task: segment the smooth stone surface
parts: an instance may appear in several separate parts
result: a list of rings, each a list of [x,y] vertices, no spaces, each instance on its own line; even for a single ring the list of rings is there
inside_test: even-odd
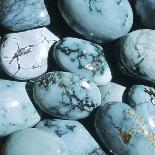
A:
[[[136,11],[140,19],[144,26],[146,26],[148,28],[155,29],[155,1],[153,0],[137,0],[136,3]]]
[[[122,102],[122,97],[123,99],[124,92],[126,88],[126,87],[120,85],[112,82],[110,82],[104,85],[99,87],[101,94],[101,105],[105,105],[107,103],[116,101],[114,102]]]
[[[133,21],[133,15],[131,7],[128,1],[129,0],[122,0],[124,1],[116,0],[64,0],[58,0],[58,4],[60,12],[65,20],[72,29],[89,39],[96,42],[101,43],[103,43],[114,40],[126,34],[130,29],[132,25]]]
[[[152,87],[145,86],[141,85],[135,85],[129,90],[128,95],[128,102],[131,107],[136,110],[136,112],[140,114],[145,120],[146,121],[149,123],[153,131],[155,132],[155,89]]]
[[[119,60],[119,65],[121,70],[126,74],[131,75],[129,76],[134,76],[138,78],[145,79],[154,83],[155,83],[155,64],[154,66],[155,58],[155,36],[155,32],[154,30],[144,29],[140,29],[142,30],[137,30],[130,33],[126,36],[120,40],[119,50],[117,56],[118,54]]]
[[[34,91],[33,95],[36,102],[41,108],[42,110],[51,115],[54,116],[65,119],[81,119],[87,117],[93,110],[94,109],[101,104],[101,95],[98,87],[92,82],[85,78],[79,76],[75,74],[66,72],[57,71],[55,72],[50,72],[43,75],[36,80],[34,87]]]
[[[44,2],[44,0],[2,0],[0,3],[0,24],[7,29],[15,31],[20,31],[34,28],[35,27],[46,26],[50,24],[50,18],[46,9]]]
[[[61,137],[64,141],[67,146],[69,151],[69,155],[105,155],[105,154],[101,149],[97,143],[93,138],[88,132],[82,124],[81,124],[77,121],[66,120],[62,120],[58,119],[50,120],[46,119],[48,120],[42,120],[36,127],[43,130],[48,131],[48,132],[57,134],[57,136]]]
[[[31,127],[38,123],[40,121],[40,117],[38,113],[35,108],[31,102],[31,101],[29,98],[25,88],[26,83],[24,82],[20,82],[4,80],[0,80],[0,137],[3,137],[8,135],[14,132],[15,131],[26,128]]]
[[[95,119],[95,125],[97,133],[99,137],[109,150],[111,150],[115,153],[121,155],[154,155],[155,153],[155,134],[151,131],[151,127],[144,120],[144,119],[131,108],[127,105],[123,103],[118,102],[114,102],[110,104],[106,104],[105,106],[99,108],[96,114]]]
[[[4,151],[3,155],[44,155],[69,155],[68,152],[67,147],[63,141],[57,136],[54,134],[48,133],[48,132],[33,128],[28,129],[24,130],[23,130],[13,133],[7,140],[4,146],[3,152]]]
[[[68,38],[64,38],[58,42],[55,46],[53,54],[55,60],[60,67],[66,71],[72,72],[84,77],[85,77],[93,81],[98,85],[102,85],[110,81],[111,81],[112,77],[111,72],[106,60],[103,52],[103,48],[101,46],[91,42],[84,40],[76,38],[66,37]]]
[[[29,30],[28,31],[16,33],[11,33],[4,36],[3,41],[0,47],[0,56],[1,66],[4,71],[9,75],[14,78],[20,80],[26,80],[38,77],[47,71],[47,62],[48,54],[49,50],[54,43],[59,39],[52,33],[46,28],[41,28],[37,29]]]

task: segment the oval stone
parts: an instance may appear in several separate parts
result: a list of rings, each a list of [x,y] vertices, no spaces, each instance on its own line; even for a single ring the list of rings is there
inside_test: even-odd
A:
[[[124,1],[116,0],[65,0],[58,0],[59,9],[61,13],[65,20],[68,24],[70,26],[77,32],[89,39],[96,42],[101,43],[114,40],[126,34],[130,29],[132,25],[133,21],[133,15],[131,7],[128,1],[129,0],[122,0]]]
[[[131,107],[136,110],[136,112],[140,114],[145,120],[146,121],[150,124],[150,126],[154,132],[155,130],[155,89],[152,87],[145,86],[141,85],[135,85],[129,90],[128,95],[128,102]]]
[[[2,0],[0,3],[0,24],[7,29],[15,31],[20,31],[34,28],[35,27],[46,26],[50,24],[50,18],[46,9],[44,2],[44,0],[6,0]]]
[[[14,133],[10,136],[8,138],[4,146],[3,153],[3,155],[44,155],[69,155],[68,152],[67,148],[65,144],[59,137],[54,134],[48,133],[48,132],[33,128],[29,128],[31,129],[22,130]]]
[[[126,87],[123,86],[112,82],[108,82],[108,83],[104,85],[99,87],[101,94],[101,105],[103,105],[110,102],[122,102],[123,97]]]
[[[120,68],[125,74],[150,81],[154,83],[155,83],[155,65],[153,65],[155,61],[155,37],[155,32],[154,30],[144,29],[140,29],[142,30],[137,30],[130,33],[126,36],[121,39],[119,43],[119,48],[120,48],[118,53],[119,55],[119,64]]]
[[[114,103],[106,104],[106,105],[99,108],[96,114],[95,119],[95,125],[97,133],[99,137],[102,141],[105,146],[114,153],[122,155],[151,155],[155,154],[155,135],[152,131],[150,125],[146,122],[144,121],[143,117],[136,113],[134,110],[124,103],[116,102],[112,102]]]
[[[25,82],[20,82],[4,80],[1,79],[0,82],[0,137],[3,137],[8,135],[18,130],[34,126],[36,124],[40,121],[40,117],[34,106],[29,98],[25,88]]]
[[[26,80],[38,77],[39,76],[46,72],[47,68],[47,62],[48,54],[49,50],[54,43],[59,39],[52,33],[46,28],[38,28],[40,29],[35,29],[17,33],[13,33],[7,34],[3,37],[2,43],[0,47],[0,56],[1,66],[4,71],[9,75],[14,78],[20,80]]]
[[[38,123],[36,127],[43,130],[48,131],[48,132],[57,134],[57,136],[61,137],[64,141],[67,146],[69,151],[69,155],[105,155],[105,154],[97,143],[93,138],[88,132],[82,124],[77,121],[65,120],[56,119],[52,120],[46,119],[47,120],[42,120],[42,121]],[[81,140],[82,138],[82,142]]]
[[[140,19],[144,26],[146,26],[148,28],[155,29],[155,1],[153,0],[137,0],[136,3],[136,11]]]
[[[68,38],[64,38],[58,42],[55,46],[54,50],[53,55],[57,63],[60,67],[66,71],[72,72],[84,77],[85,77],[93,81],[98,85],[102,85],[110,81],[111,81],[112,75],[111,77],[111,72],[106,60],[103,52],[103,48],[101,46],[91,42],[84,40],[76,38],[66,37]]]
[[[34,98],[36,102],[41,108],[44,111],[50,115],[65,119],[81,119],[86,117],[91,113],[93,109],[100,105],[101,101],[101,95],[99,89],[94,83],[87,79],[79,76],[75,74],[66,72],[57,71],[55,72],[50,72],[43,75],[40,78],[39,77],[35,83],[34,88]]]

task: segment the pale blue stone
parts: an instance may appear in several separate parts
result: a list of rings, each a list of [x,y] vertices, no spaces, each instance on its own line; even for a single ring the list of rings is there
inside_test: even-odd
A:
[[[50,115],[65,119],[79,119],[87,117],[95,108],[101,104],[101,95],[99,89],[93,82],[88,80],[88,79],[81,77],[75,74],[66,72],[57,71],[55,72],[50,72],[43,75],[39,78],[36,81],[34,87],[34,91],[33,95],[36,102],[41,108],[44,111]]]
[[[0,137],[3,137],[8,135],[14,132],[15,131],[26,128],[31,127],[38,123],[40,121],[40,117],[34,106],[29,98],[25,88],[26,83],[24,82],[20,82],[4,80],[0,80]]]
[[[85,77],[93,81],[98,85],[102,85],[110,81],[111,81],[112,75],[111,77],[111,72],[108,64],[106,60],[103,52],[103,48],[101,46],[91,42],[84,40],[76,38],[66,37],[68,38],[64,38],[58,42],[55,46],[53,55],[55,59],[55,60],[60,67],[66,71],[72,72],[84,77]]]
[[[50,24],[50,19],[44,3],[43,0],[5,0],[0,2],[0,24],[4,27],[10,30],[17,31],[25,30],[27,29],[31,29],[35,27],[46,26]]]
[[[59,40],[59,38],[57,37],[46,28],[44,26],[43,28],[39,28],[31,30],[23,31],[25,32],[11,33],[7,34],[3,37],[2,42],[0,46],[0,64],[3,70],[10,76],[16,79],[21,80],[25,80],[32,79],[38,77],[47,71],[48,64],[47,59],[48,61],[48,53],[51,47],[55,42]]]
[[[136,111],[129,107],[127,104],[118,102],[113,102],[111,103],[106,105],[99,108],[96,114],[95,119],[95,126],[98,136],[106,147],[114,153],[121,155],[154,155],[155,153],[155,134],[151,129],[150,125],[146,122],[145,121],[143,117],[139,115]]]
[[[129,91],[128,94],[128,102],[131,107],[136,110],[136,112],[140,114],[145,120],[146,121],[149,123],[153,131],[155,131],[155,89],[152,87],[145,86],[141,85],[137,85],[133,86]]]
[[[74,30],[87,38],[91,40],[99,43],[103,43],[114,40],[128,33],[133,23],[133,15],[131,7],[128,1],[129,0],[58,0],[58,4],[60,12],[69,26],[71,26]]]
[[[69,155],[68,152],[66,144],[57,136],[54,134],[49,133],[45,131],[33,128],[31,128],[29,129],[23,130],[16,132],[9,136],[4,146],[3,151],[3,155]]]
[[[139,17],[144,26],[146,26],[148,28],[155,29],[155,1],[153,0],[137,0],[136,3],[136,10],[137,14]]]
[[[145,29],[141,29],[132,32],[120,39],[119,45],[118,49],[120,50],[117,52],[119,58],[118,59],[119,64],[120,68],[125,74],[150,81],[154,83],[155,83],[155,65],[153,65],[155,61],[155,30]]]
[[[107,103],[116,101],[114,102],[122,102],[124,93],[126,88],[126,87],[123,86],[112,82],[108,82],[108,83],[104,85],[99,87],[101,94],[101,105],[105,105]]]
[[[67,146],[69,151],[69,155],[105,155],[105,154],[97,143],[85,128],[84,126],[77,121],[65,120],[56,119],[52,120],[46,119],[48,120],[43,120],[37,124],[36,128],[37,128],[53,133],[57,134],[57,136],[61,137],[64,141]]]

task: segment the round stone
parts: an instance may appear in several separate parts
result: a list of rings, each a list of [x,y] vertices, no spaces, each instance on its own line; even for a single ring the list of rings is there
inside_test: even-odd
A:
[[[139,115],[136,111],[129,107],[127,104],[118,102],[113,102],[100,107],[97,112],[95,118],[95,126],[98,136],[106,147],[115,154],[124,155],[151,155],[155,154],[155,134],[151,129],[150,125],[146,122],[145,121],[143,117]]]
[[[43,130],[48,131],[48,132],[57,134],[57,136],[61,137],[64,141],[68,148],[69,154],[70,155],[105,155],[105,154],[97,143],[93,138],[82,124],[77,121],[67,120],[53,119],[55,120],[45,119],[47,120],[42,120],[42,121],[38,123],[36,127]],[[81,140],[82,138],[82,142]]]
[[[155,89],[152,87],[150,87],[142,85],[135,85],[131,87],[131,88],[128,92],[128,102],[131,107],[139,114],[150,124],[150,126],[155,133]]]
[[[58,42],[55,46],[53,54],[55,60],[60,67],[66,71],[72,72],[84,77],[85,77],[93,81],[98,85],[103,85],[108,82],[111,81],[112,78],[110,69],[108,64],[106,60],[103,52],[103,48],[99,45],[88,41],[76,38],[66,37],[68,38],[64,38]]]
[[[33,127],[35,125],[40,121],[40,117],[37,111],[31,101],[26,91],[25,87],[26,83],[24,82],[20,82],[4,80],[0,79],[0,137],[8,136],[10,134],[18,130],[24,129],[29,127]]]
[[[51,115],[54,116],[65,119],[79,119],[87,117],[95,108],[101,104],[101,96],[99,88],[91,81],[85,78],[79,76],[75,74],[66,72],[61,72],[55,71],[57,72],[50,72],[43,75],[39,78],[36,81],[34,87],[34,91],[33,95],[36,102],[41,108],[42,110]]]
[[[128,0],[97,0],[58,0],[58,3],[59,9],[61,13],[65,20],[68,24],[70,26],[77,32],[89,39],[96,42],[101,43],[103,43],[114,40],[126,34],[130,29],[132,25],[133,21],[133,15],[131,7],[128,1]]]
[[[67,148],[65,144],[59,137],[54,134],[48,133],[48,132],[33,128],[30,129],[22,130],[14,133],[8,137],[3,149],[3,154],[6,155],[46,155],[69,155],[68,152]]]
[[[46,26],[50,24],[50,18],[46,9],[44,2],[44,0],[15,0],[5,0],[0,2],[0,24],[7,29],[15,31],[20,31],[35,28],[33,27],[37,27]]]
[[[137,78],[145,79],[154,83],[155,83],[155,65],[153,65],[155,61],[155,37],[155,30],[143,29],[139,30],[137,30],[130,33],[121,39],[120,38],[118,56],[118,61],[120,68],[125,74],[136,77]]]
[[[38,77],[47,71],[47,64],[48,54],[49,50],[54,43],[59,39],[52,33],[46,28],[44,27],[45,28],[41,28],[25,31],[24,32],[12,33],[6,34],[2,39],[2,43],[0,47],[0,59],[1,63],[0,63],[2,68],[7,74],[16,79],[21,80],[26,80]]]

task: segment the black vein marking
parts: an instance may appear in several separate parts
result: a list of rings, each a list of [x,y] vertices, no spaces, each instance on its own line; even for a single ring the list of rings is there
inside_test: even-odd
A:
[[[103,14],[102,9],[102,5],[98,2],[103,2],[100,0],[101,1],[97,0],[84,0],[87,4],[88,2],[89,8],[90,13],[91,12],[94,11],[100,14]]]
[[[89,155],[104,155],[104,153],[101,148],[95,148],[89,153],[87,154]]]
[[[147,95],[148,93],[151,98],[150,100],[153,105],[155,105],[155,101],[154,103],[155,99],[155,92],[151,89],[144,88],[144,91],[145,93],[146,91]]]
[[[80,82],[79,81],[83,80],[82,76],[77,78],[79,79],[75,80],[74,77],[71,77],[70,80],[70,85],[68,85],[63,81],[64,75],[62,72],[58,72],[54,73],[51,72],[44,75],[37,81],[39,87],[44,87],[47,91],[51,84],[55,84],[62,89],[61,98],[61,103],[60,101],[61,106],[66,107],[70,107],[65,109],[67,109],[64,115],[63,114],[59,112],[59,108],[57,107],[50,107],[49,109],[57,115],[60,116],[68,116],[69,112],[70,112],[73,110],[78,109],[81,111],[85,111],[89,112],[93,110],[96,106],[96,105],[89,96],[88,96],[86,87],[84,86],[79,86],[84,90],[84,94],[85,94],[81,99],[78,95],[74,87],[71,86],[75,84]],[[89,80],[85,81],[85,82],[89,84],[90,81]]]
[[[117,5],[120,5],[122,2],[122,0],[118,0],[117,2],[116,0]]]
[[[122,25],[123,26],[125,26],[128,20],[129,15],[127,13],[125,16],[125,19]]]
[[[69,133],[70,132],[74,132],[74,131],[76,127],[76,125],[66,125],[68,124],[65,125],[66,129],[65,128],[63,129],[64,128],[60,127],[59,123],[58,125],[56,121],[51,121],[47,120],[44,122],[44,126],[50,129],[51,128],[53,128],[55,133],[60,137],[62,137],[64,135]]]
[[[73,54],[76,53],[77,55],[77,56],[73,58],[71,56],[71,62],[79,61],[78,62],[78,69],[85,69],[91,71],[92,75],[93,76],[94,76],[98,73],[102,74],[100,75],[104,74],[105,67],[104,66],[105,60],[101,59],[104,58],[104,54],[102,52],[103,49],[98,45],[94,43],[90,42],[90,45],[94,46],[94,50],[96,51],[97,55],[92,55],[94,54],[88,53],[86,55],[85,51],[80,48],[80,44],[77,43],[76,48],[77,49],[72,49],[64,45],[65,43],[65,39],[63,39],[59,45],[54,49],[59,50],[62,52],[67,56],[70,56],[73,52]],[[88,65],[84,64],[84,60],[88,60],[87,59],[90,61]],[[84,43],[86,42],[84,41],[83,41]]]

